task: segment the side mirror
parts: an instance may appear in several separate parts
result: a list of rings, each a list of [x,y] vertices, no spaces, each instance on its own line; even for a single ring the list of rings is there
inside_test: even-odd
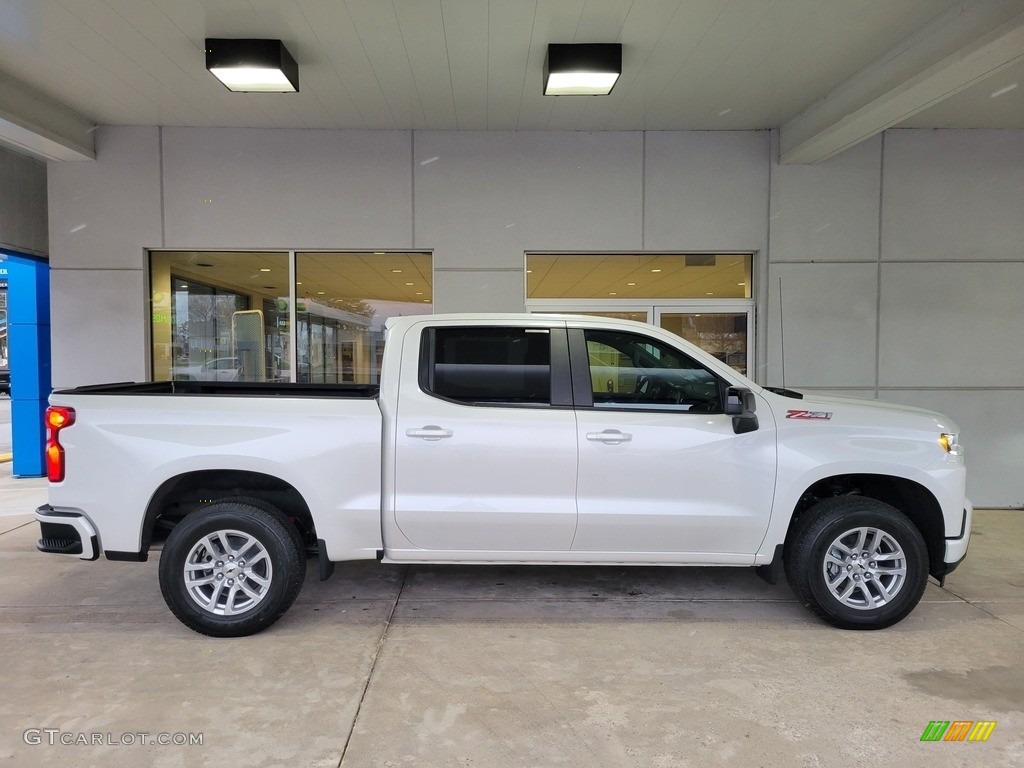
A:
[[[742,434],[755,431],[760,427],[755,413],[756,409],[756,398],[750,390],[744,388],[732,387],[726,390],[725,407],[725,413],[732,416],[733,427],[736,434]]]

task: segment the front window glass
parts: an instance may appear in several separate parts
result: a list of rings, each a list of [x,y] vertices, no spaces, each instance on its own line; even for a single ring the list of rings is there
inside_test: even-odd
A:
[[[629,333],[589,330],[585,333],[594,404],[598,408],[623,408],[647,410],[669,410],[706,413],[721,412],[720,387],[715,376],[683,353],[658,341]]]

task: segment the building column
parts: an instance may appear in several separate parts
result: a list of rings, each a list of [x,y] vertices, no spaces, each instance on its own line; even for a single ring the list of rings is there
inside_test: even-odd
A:
[[[13,474],[18,477],[37,477],[45,474],[44,455],[45,443],[44,414],[51,388],[49,266],[47,262],[29,257],[7,254],[5,263],[8,275],[8,342],[11,377]]]

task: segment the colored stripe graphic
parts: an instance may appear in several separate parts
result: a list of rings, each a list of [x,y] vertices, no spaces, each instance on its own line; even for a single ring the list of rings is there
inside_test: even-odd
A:
[[[987,741],[994,730],[997,723],[996,721],[978,721],[974,726],[967,738],[968,741]]]
[[[955,742],[971,741],[980,742],[987,741],[997,725],[997,721],[930,721],[920,738],[921,742],[936,742],[940,741]]]
[[[943,740],[946,741],[964,741],[973,725],[973,721],[953,721],[950,726]]]

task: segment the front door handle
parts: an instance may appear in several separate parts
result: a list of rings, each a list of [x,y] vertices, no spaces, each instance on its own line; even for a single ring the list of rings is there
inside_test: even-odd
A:
[[[624,433],[619,430],[613,429],[607,429],[600,432],[587,432],[586,439],[593,442],[598,442],[610,445],[617,445],[632,440],[632,435],[628,433]]]
[[[453,430],[447,429],[434,425],[428,425],[419,429],[411,428],[406,430],[406,435],[410,437],[423,439],[429,441],[436,441],[445,438],[449,438],[453,436]]]

